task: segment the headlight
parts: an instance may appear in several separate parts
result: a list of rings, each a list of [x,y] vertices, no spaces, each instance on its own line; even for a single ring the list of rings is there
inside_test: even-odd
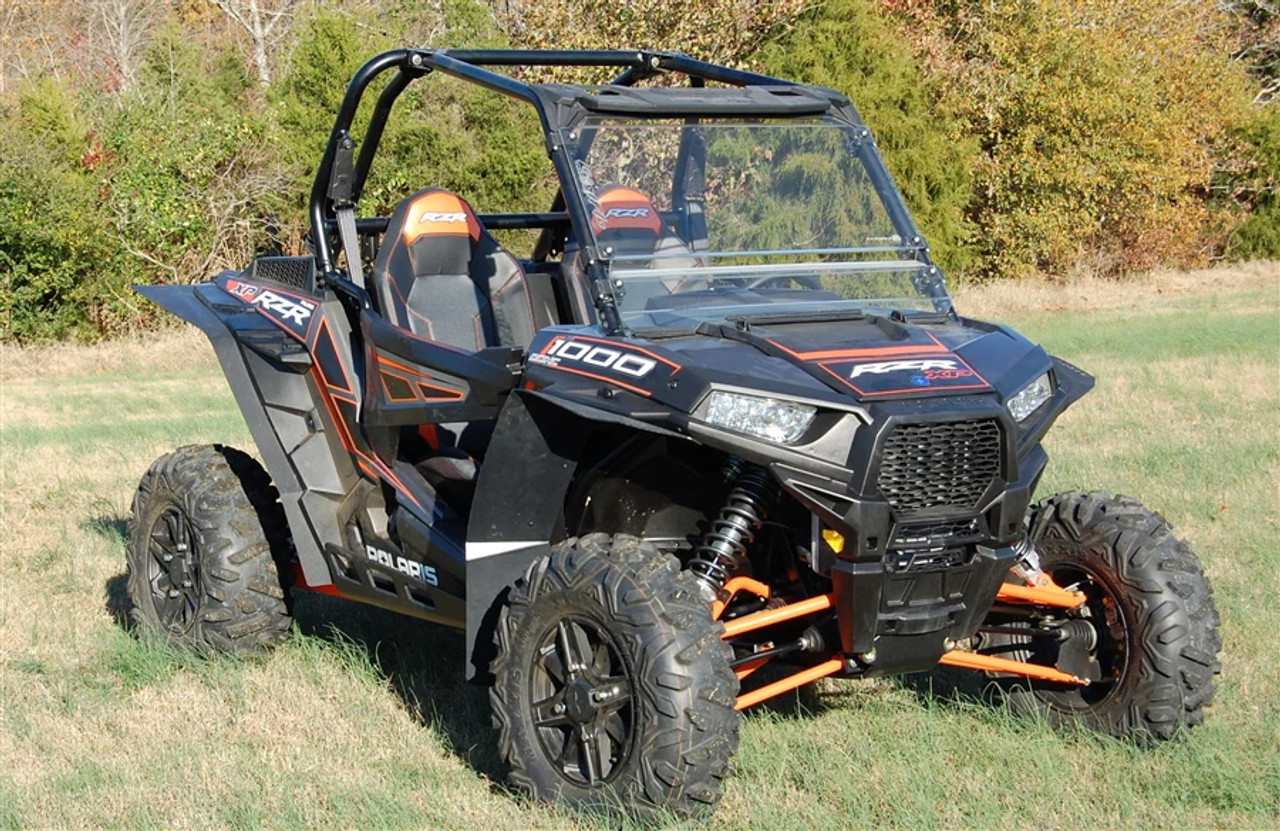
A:
[[[1045,373],[1006,401],[1006,407],[1016,422],[1022,422],[1028,417],[1052,396],[1053,392],[1048,373]]]
[[[816,413],[816,408],[789,401],[722,391],[713,391],[709,397],[706,413],[706,421],[711,425],[785,444],[793,442],[802,436],[812,423]]]

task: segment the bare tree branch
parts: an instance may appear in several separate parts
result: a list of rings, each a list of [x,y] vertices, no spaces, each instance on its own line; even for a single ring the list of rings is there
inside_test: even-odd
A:
[[[249,37],[253,53],[253,58],[259,82],[263,86],[267,86],[271,79],[271,70],[268,52],[271,44],[280,41],[283,37],[271,38],[282,20],[292,17],[292,12],[300,0],[207,0],[244,30]]]

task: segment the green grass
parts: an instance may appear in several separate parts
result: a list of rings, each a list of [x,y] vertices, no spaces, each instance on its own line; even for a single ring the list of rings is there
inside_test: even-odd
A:
[[[298,632],[267,661],[207,660],[123,632],[113,616],[122,592],[123,531],[133,487],[151,459],[178,444],[218,441],[252,446],[207,348],[191,337],[170,334],[154,341],[42,353],[6,351],[0,411],[0,828],[127,827],[615,828],[617,823],[527,803],[502,787],[484,692],[462,683],[463,643],[456,632],[316,595],[298,599]],[[870,682],[827,682],[749,712],[724,804],[708,825],[717,828],[1272,828],[1280,824],[1280,551],[1280,274],[1257,283],[1218,285],[1105,310],[1024,313],[1005,320],[1098,377],[1098,388],[1061,419],[1046,443],[1053,460],[1041,491],[1097,487],[1137,496],[1166,515],[1205,560],[1223,619],[1223,676],[1207,722],[1185,739],[1145,751],[1095,734],[1062,732],[1011,717],[989,701],[978,676],[952,671]]]

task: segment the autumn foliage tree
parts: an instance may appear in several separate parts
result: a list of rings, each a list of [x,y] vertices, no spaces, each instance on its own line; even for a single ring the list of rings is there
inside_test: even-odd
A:
[[[738,65],[770,37],[786,30],[810,3],[801,0],[636,0],[624,4],[605,0],[500,0],[494,3],[498,17],[513,45],[522,48],[593,49],[654,49],[681,51],[706,60]]]
[[[1210,4],[1139,0],[1019,0],[983,4],[898,0],[885,4],[913,26],[919,49],[941,85],[938,107],[957,116],[981,146],[975,165],[974,196],[966,213],[979,231],[973,244],[980,276],[1007,277],[1039,273],[1062,274],[1082,269],[1111,274],[1163,265],[1203,264],[1223,243],[1225,218],[1211,212],[1208,198],[1216,167],[1242,114],[1248,96],[1245,76],[1232,62],[1225,19]]]

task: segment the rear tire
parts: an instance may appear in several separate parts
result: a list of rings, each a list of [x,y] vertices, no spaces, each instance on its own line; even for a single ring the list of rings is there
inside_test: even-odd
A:
[[[257,461],[235,448],[217,445],[183,447],[158,459],[142,478],[133,501],[126,553],[128,565],[127,583],[131,621],[174,642],[207,654],[216,651],[240,655],[262,654],[285,640],[292,620],[276,557],[287,544],[287,528],[276,490]]]
[[[501,756],[509,763],[511,784],[540,800],[560,801],[576,808],[619,810],[646,816],[658,811],[679,815],[709,814],[721,800],[721,781],[737,747],[740,718],[735,709],[738,682],[730,667],[731,650],[721,639],[723,625],[713,622],[691,574],[679,571],[677,561],[634,537],[594,534],[560,543],[550,556],[538,559],[512,589],[499,621],[491,700]]]
[[[1085,605],[1097,645],[1091,652],[1100,665],[1101,680],[1087,687],[1072,687],[1044,682],[1008,682],[1007,700],[1017,710],[1039,714],[1058,726],[1080,725],[1149,745],[1170,738],[1204,720],[1204,709],[1212,701],[1220,647],[1219,618],[1201,563],[1188,545],[1174,536],[1168,522],[1133,499],[1096,492],[1059,494],[1040,503],[1030,511],[1029,528],[1043,568],[1060,586],[1080,588],[1089,599]],[[1024,660],[1051,665],[1058,659],[1056,643],[1042,639],[1022,639],[1027,645]]]

